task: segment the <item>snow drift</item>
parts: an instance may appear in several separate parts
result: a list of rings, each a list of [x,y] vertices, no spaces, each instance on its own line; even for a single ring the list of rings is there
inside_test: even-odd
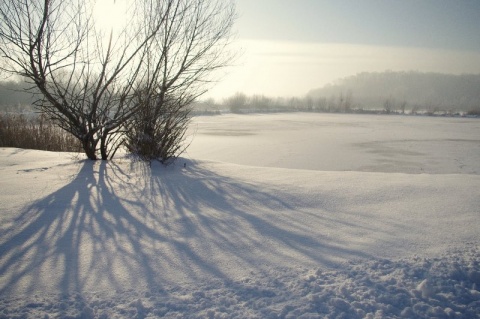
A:
[[[108,162],[85,161],[75,155],[5,148],[0,150],[0,208],[0,318],[344,318],[472,318],[480,312],[479,197],[480,176],[475,174],[418,174],[346,171],[323,171],[249,166],[195,158],[191,152],[171,166],[148,165],[123,158]]]

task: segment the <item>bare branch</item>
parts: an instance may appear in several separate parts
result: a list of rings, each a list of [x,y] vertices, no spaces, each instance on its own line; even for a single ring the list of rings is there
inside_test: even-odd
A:
[[[79,139],[87,156],[92,159],[101,158],[106,159],[114,154],[123,140],[122,135],[135,118],[150,118],[166,130],[159,135],[161,147],[179,151],[177,142],[183,138],[189,112],[188,105],[197,97],[206,91],[205,84],[211,83],[213,72],[226,66],[233,57],[223,51],[231,36],[231,30],[235,17],[234,2],[215,0],[130,0],[126,22],[121,30],[101,30],[96,24],[93,13],[95,0],[4,0],[0,6],[0,70],[23,77],[36,86],[35,94],[40,94],[36,104],[39,110],[55,121],[61,127]],[[171,156],[176,152],[164,151],[162,156]],[[167,138],[166,132],[171,132],[173,140]]]

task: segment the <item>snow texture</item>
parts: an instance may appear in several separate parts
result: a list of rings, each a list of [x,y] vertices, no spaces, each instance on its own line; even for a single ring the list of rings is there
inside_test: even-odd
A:
[[[341,270],[311,270],[273,269],[265,273],[253,273],[249,276],[233,281],[214,280],[195,284],[187,284],[156,290],[138,290],[132,289],[118,292],[107,297],[91,292],[84,294],[75,293],[59,295],[36,295],[28,299],[8,298],[1,301],[2,312],[0,318],[30,317],[35,318],[213,318],[477,318],[480,310],[480,292],[476,288],[480,283],[478,247],[467,245],[467,249],[460,254],[450,254],[441,258],[428,259],[418,257],[407,260],[388,261],[383,259],[344,265]]]
[[[281,114],[256,117],[237,115],[194,119],[196,137],[189,152],[175,164],[165,168],[157,163],[150,165],[123,158],[108,162],[82,160],[80,155],[5,148],[0,150],[0,318],[477,318],[480,313],[480,174],[479,119],[460,119],[346,116],[339,115]],[[328,142],[326,126],[339,137]],[[442,147],[426,147],[428,140]],[[349,157],[335,162],[338,155]],[[257,156],[257,165],[248,163]]]

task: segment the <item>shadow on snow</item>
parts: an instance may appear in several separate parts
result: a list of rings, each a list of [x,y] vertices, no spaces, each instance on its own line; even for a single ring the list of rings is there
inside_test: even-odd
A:
[[[74,179],[58,190],[26,207],[8,230],[0,238],[0,295],[12,293],[32,293],[42,291],[64,293],[98,290],[112,293],[138,287],[153,290],[159,290],[183,281],[193,282],[206,279],[230,280],[238,275],[267,271],[275,267],[294,266],[297,261],[304,260],[319,267],[335,265],[336,260],[332,257],[342,256],[346,259],[368,257],[358,249],[349,249],[334,243],[322,234],[312,234],[312,229],[302,222],[296,222],[297,217],[324,218],[326,223],[339,222],[326,219],[327,214],[315,216],[297,207],[295,196],[276,190],[223,176],[193,162],[189,162],[187,168],[154,166],[137,163],[96,162],[84,161]]]

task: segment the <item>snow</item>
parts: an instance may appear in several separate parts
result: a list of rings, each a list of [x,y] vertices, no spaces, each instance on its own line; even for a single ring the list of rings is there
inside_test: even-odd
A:
[[[480,210],[480,123],[477,119],[347,115],[278,114],[274,115],[231,115],[195,118],[192,126],[195,136],[187,153],[173,165],[166,168],[155,162],[151,166],[122,157],[109,162],[83,160],[81,155],[6,148],[0,148],[0,318],[476,318],[480,312]]]

